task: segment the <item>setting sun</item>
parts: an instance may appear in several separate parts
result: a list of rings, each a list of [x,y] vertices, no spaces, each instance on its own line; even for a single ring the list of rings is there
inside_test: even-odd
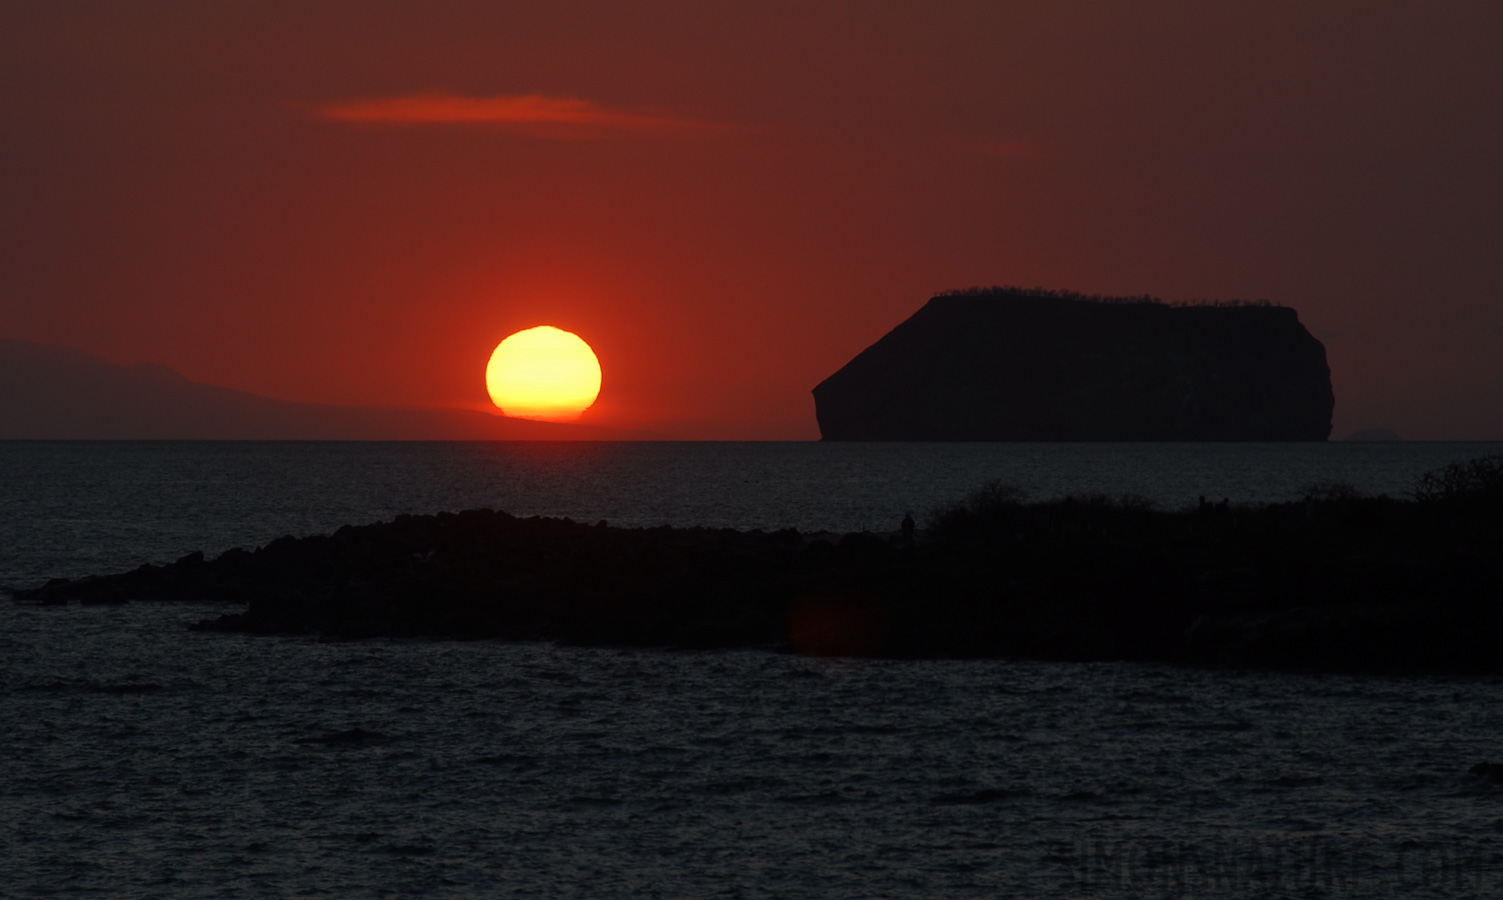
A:
[[[507,416],[559,422],[575,420],[594,403],[601,387],[601,369],[598,359],[589,345],[575,334],[550,326],[540,326],[512,334],[496,347],[486,368],[486,384],[491,399]]]

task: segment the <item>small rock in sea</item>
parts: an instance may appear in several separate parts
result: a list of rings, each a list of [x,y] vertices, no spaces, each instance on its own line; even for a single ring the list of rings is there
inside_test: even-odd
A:
[[[380,849],[386,853],[397,856],[421,856],[433,854],[436,848],[430,846],[420,845],[389,845]]]
[[[1493,783],[1503,784],[1503,763],[1482,762],[1474,766],[1469,770],[1472,775],[1480,777]]]
[[[162,685],[155,683],[139,683],[131,682],[103,686],[100,690],[104,693],[116,695],[122,695],[154,692],[161,689]]]
[[[991,788],[987,788],[970,793],[943,794],[933,798],[931,802],[935,805],[976,805],[989,804],[1017,796],[1019,792],[1008,791]]]
[[[357,727],[346,731],[334,733],[318,737],[313,737],[298,739],[294,743],[305,744],[317,744],[333,746],[363,746],[383,742],[388,738],[381,733],[368,731]]]

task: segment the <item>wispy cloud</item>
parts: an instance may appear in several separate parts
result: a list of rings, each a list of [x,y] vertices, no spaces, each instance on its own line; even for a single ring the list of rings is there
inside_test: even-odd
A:
[[[622,134],[671,134],[716,128],[713,124],[663,114],[611,109],[583,99],[537,95],[501,95],[486,97],[471,97],[440,93],[426,93],[387,98],[363,99],[325,105],[316,109],[317,117],[336,122],[398,126],[497,126],[539,137],[560,138]]]

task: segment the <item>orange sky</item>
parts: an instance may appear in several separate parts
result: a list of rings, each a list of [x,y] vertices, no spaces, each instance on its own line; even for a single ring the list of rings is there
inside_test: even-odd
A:
[[[1293,307],[1328,348],[1337,397],[1335,437],[1363,427],[1392,427],[1408,438],[1503,438],[1503,8],[1494,3],[719,3],[67,2],[0,5],[0,336],[73,346],[120,362],[163,362],[193,379],[292,400],[394,406],[487,405],[483,372],[492,347],[513,330],[547,323],[581,334],[600,355],[606,386],[586,422],[693,438],[817,438],[810,389],[942,289],[994,283],[1184,298],[1266,298]]]

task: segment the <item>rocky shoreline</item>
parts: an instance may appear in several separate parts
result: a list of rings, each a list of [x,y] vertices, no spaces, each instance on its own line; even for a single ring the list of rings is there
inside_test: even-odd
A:
[[[334,535],[279,539],[254,551],[234,549],[208,561],[200,554],[122,574],[55,582],[14,595],[21,602],[223,601],[244,607],[194,626],[208,631],[313,635],[336,640],[388,637],[529,640],[682,648],[755,647],[812,654],[917,658],[1022,656],[1082,660],[1132,659],[1198,664],[1347,671],[1503,672],[1503,503],[1459,495],[1405,500],[1357,496],[1342,487],[1315,489],[1302,501],[1252,509],[1204,501],[1198,509],[1162,513],[1130,498],[1072,498],[1026,505],[995,485],[935,517],[911,547],[900,533],[836,535],[678,528],[627,529],[478,509],[340,528]]]

